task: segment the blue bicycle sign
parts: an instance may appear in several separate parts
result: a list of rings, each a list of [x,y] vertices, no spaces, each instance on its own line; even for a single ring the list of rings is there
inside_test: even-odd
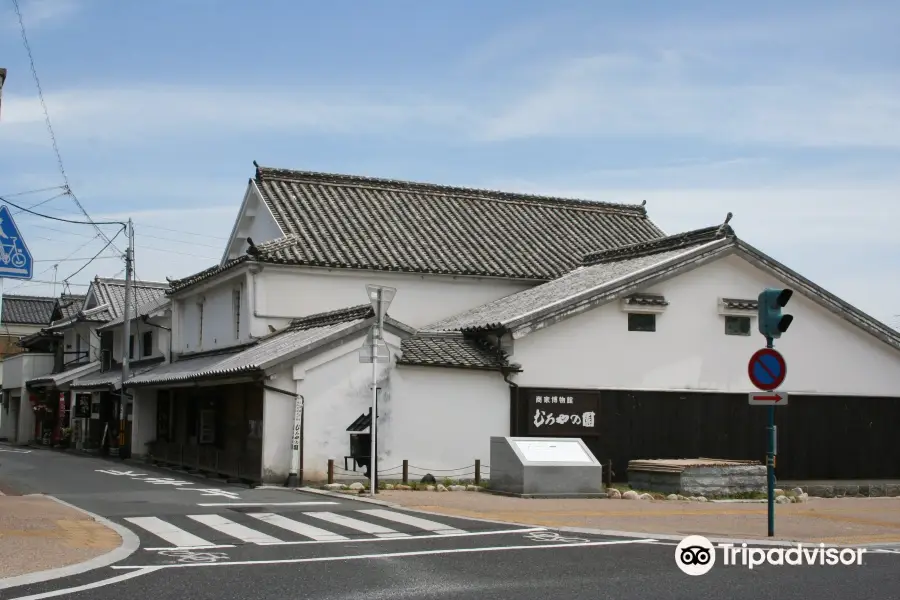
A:
[[[23,279],[31,279],[33,272],[33,261],[32,256],[20,233],[18,228],[9,211],[7,206],[3,205],[0,209],[0,278]]]

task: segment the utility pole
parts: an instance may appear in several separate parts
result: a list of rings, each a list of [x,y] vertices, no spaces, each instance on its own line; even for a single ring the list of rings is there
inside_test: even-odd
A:
[[[377,362],[389,363],[391,358],[390,352],[384,340],[383,335],[384,320],[388,309],[396,293],[396,288],[374,285],[367,285],[366,290],[374,312],[374,322],[359,353],[360,363],[372,363],[372,399],[370,431],[370,458],[369,465],[370,495],[374,496],[377,491],[377,419],[378,415],[377,406],[378,395],[377,378]]]
[[[2,104],[2,91],[7,75],[7,69],[5,68],[0,68],[0,104]]]
[[[129,356],[131,347],[130,340],[131,300],[132,278],[133,274],[132,255],[134,243],[132,221],[130,218],[125,228],[128,242],[125,254],[125,293],[123,313],[122,367],[119,406],[119,421],[118,444],[120,454],[125,445],[126,409],[126,389],[125,384],[129,374]]]

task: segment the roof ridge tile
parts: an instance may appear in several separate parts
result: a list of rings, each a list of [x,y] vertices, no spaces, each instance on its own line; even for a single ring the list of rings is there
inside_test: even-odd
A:
[[[735,235],[734,230],[728,225],[723,226],[719,225],[688,231],[654,240],[636,243],[596,252],[585,255],[582,260],[582,266],[586,267],[600,264],[625,260],[666,252],[730,237]]]

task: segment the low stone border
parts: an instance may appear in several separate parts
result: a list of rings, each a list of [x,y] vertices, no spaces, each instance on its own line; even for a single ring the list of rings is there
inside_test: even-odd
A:
[[[810,496],[826,498],[855,497],[900,497],[900,484],[892,483],[893,484],[851,485],[817,485],[801,487],[795,489],[801,489]]]
[[[483,487],[475,485],[454,485],[446,486],[442,484],[435,484],[433,485],[426,485],[422,491],[453,492],[465,491],[474,492],[481,492]],[[332,491],[354,493],[362,493],[368,488],[358,481],[348,485],[339,483],[325,484],[322,489]],[[413,488],[412,486],[403,484],[385,484],[382,490],[387,491],[395,490],[402,491],[414,491],[419,489],[419,487]]]
[[[607,491],[608,498],[613,499],[636,500],[659,500],[672,501],[705,502],[762,502],[766,500],[739,500],[708,498],[704,496],[688,496],[677,494],[671,494],[665,495],[661,494],[643,493],[634,490],[630,490],[623,492],[614,488],[608,488]],[[808,502],[809,498],[808,494],[798,487],[786,492],[780,489],[775,490],[776,498],[776,502],[780,504],[795,503],[803,503]]]

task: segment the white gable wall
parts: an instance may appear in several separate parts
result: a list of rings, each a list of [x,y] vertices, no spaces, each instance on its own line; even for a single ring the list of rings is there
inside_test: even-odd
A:
[[[223,262],[237,257],[245,253],[247,246],[247,238],[251,239],[257,244],[283,237],[284,235],[267,206],[261,197],[255,182],[250,181],[245,196],[223,258]]]
[[[402,464],[404,458],[417,470],[410,469],[410,480],[417,480],[428,471],[439,480],[445,476],[455,479],[472,479],[476,458],[487,467],[490,463],[490,436],[508,436],[510,431],[510,388],[499,372],[400,365],[391,374],[391,396],[387,421],[383,424],[379,438],[385,447],[382,470]],[[384,478],[399,479],[401,471],[395,470]],[[379,411],[383,421],[386,413]],[[487,478],[487,469],[481,475]]]
[[[291,319],[368,303],[365,286],[369,284],[387,285],[398,290],[389,310],[391,317],[413,327],[420,327],[498,298],[524,290],[534,284],[487,278],[471,278],[340,270],[314,269],[265,265],[257,274],[243,267],[236,269],[226,277],[216,278],[175,299],[174,322],[178,324],[172,351],[183,353],[223,348],[251,341],[252,337],[262,337],[289,324]],[[236,338],[234,333],[232,292],[242,284],[240,336]],[[204,306],[202,345],[198,345],[200,321],[198,303],[202,300]]]
[[[254,310],[265,317],[255,323],[256,328],[272,323],[278,325],[280,317],[291,316],[298,317],[368,303],[365,286],[369,284],[382,285],[397,288],[397,293],[389,309],[389,314],[394,318],[414,328],[419,328],[438,320],[528,288],[535,284],[492,278],[438,276],[368,271],[286,268],[275,266],[265,266],[262,272],[256,276],[257,281],[255,294],[253,298]]]
[[[348,339],[342,344],[305,360],[273,369],[268,385],[304,396],[304,424],[303,449],[304,481],[326,480],[328,459],[335,459],[335,465],[343,466],[343,457],[349,454],[349,433],[346,428],[371,406],[371,383],[372,365],[359,362],[358,351],[363,342],[364,333]],[[291,457],[291,441],[294,415],[294,398],[266,389],[264,399],[264,441],[263,472],[267,481],[283,483],[289,473]],[[390,399],[389,367],[385,364],[378,364],[379,386],[383,388],[379,413],[383,421],[386,417]],[[386,340],[393,355],[398,353],[399,339],[386,331]],[[379,448],[380,455],[385,456],[385,448]]]
[[[670,304],[657,319],[657,332],[628,332],[626,315],[618,302],[607,304],[516,340],[512,360],[522,364],[525,370],[514,379],[520,386],[657,390],[683,390],[733,392],[755,392],[747,376],[747,363],[753,352],[766,345],[753,315],[750,336],[732,336],[724,334],[724,317],[718,313],[718,298],[755,299],[764,287],[791,287],[736,256],[729,256],[642,291],[663,294]],[[900,353],[796,292],[784,312],[795,316],[790,329],[774,345],[785,357],[789,375],[780,390],[796,393],[875,396],[900,396]]]
[[[63,331],[63,343],[64,349],[63,364],[71,363],[68,368],[74,368],[76,359],[80,363],[84,363],[99,359],[99,335],[96,330],[100,323],[82,322],[78,322]],[[77,355],[78,349],[78,336],[80,336],[80,347],[81,355]],[[89,355],[83,354],[89,350]]]

